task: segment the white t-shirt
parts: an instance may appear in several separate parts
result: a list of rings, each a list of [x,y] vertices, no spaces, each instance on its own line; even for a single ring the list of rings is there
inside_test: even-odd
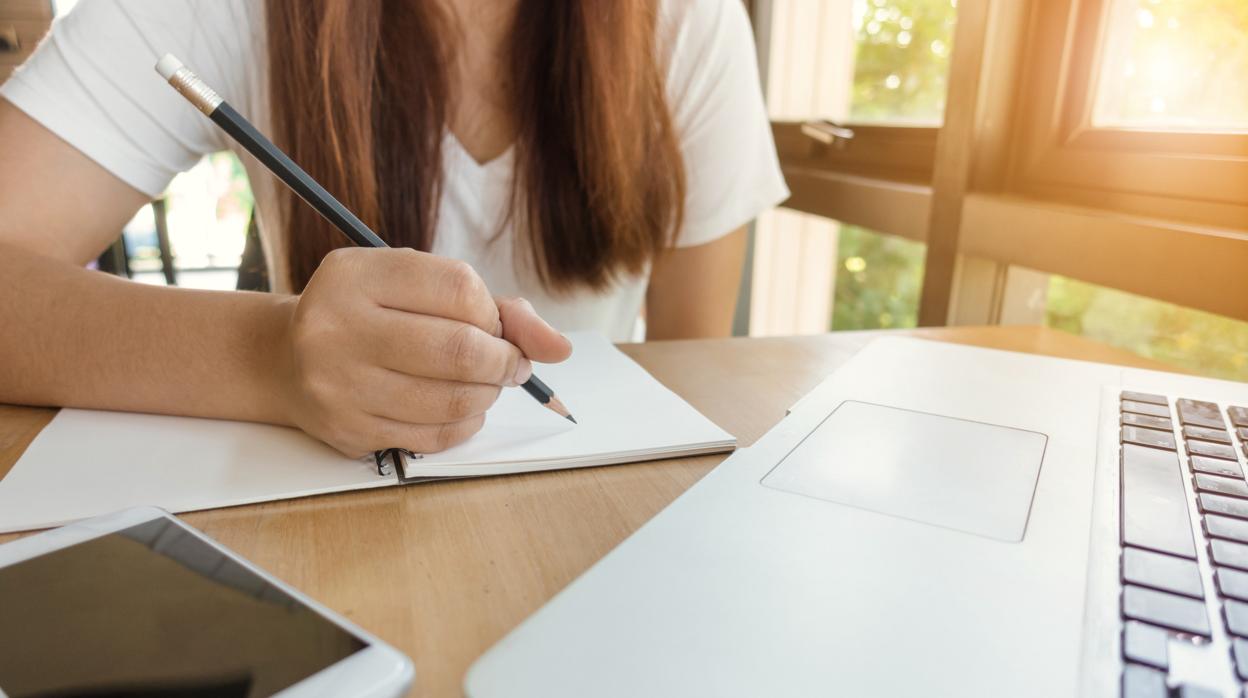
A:
[[[153,68],[161,55],[172,52],[266,134],[271,129],[263,3],[258,0],[83,0],[69,15],[56,23],[49,37],[0,90],[0,95],[121,179],[148,195],[157,196],[177,173],[190,168],[203,154],[228,149],[238,153],[248,173],[257,205],[255,209],[274,289],[283,292],[287,276],[277,196],[281,183],[163,81]],[[741,0],[661,0],[659,30],[660,59],[666,61],[667,98],[681,145],[688,185],[683,228],[678,232],[676,246],[702,245],[740,227],[787,196],[761,94],[750,25]],[[513,170],[512,150],[485,164],[478,164],[448,131],[444,138],[444,177],[433,252],[470,262],[495,294],[526,296],[543,316],[561,330],[598,329],[617,341],[633,339],[649,275],[622,279],[606,290],[550,294],[541,286],[505,215]]]

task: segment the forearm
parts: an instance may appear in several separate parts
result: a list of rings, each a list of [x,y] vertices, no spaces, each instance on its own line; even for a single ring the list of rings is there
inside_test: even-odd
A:
[[[144,286],[0,243],[0,402],[122,410],[281,423],[289,423],[280,391],[285,363],[279,352],[294,304],[293,297],[239,292],[218,292]]]

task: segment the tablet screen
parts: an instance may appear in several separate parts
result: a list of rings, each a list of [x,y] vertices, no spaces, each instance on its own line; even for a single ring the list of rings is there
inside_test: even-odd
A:
[[[364,642],[253,573],[171,520],[160,518],[0,569],[0,689],[12,698],[83,696],[222,696],[266,696],[275,693],[365,648]]]

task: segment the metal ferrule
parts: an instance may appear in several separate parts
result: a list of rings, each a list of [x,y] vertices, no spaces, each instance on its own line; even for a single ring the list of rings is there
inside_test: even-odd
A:
[[[181,67],[169,79],[169,83],[198,109],[206,115],[211,115],[223,101],[218,94],[188,68]]]

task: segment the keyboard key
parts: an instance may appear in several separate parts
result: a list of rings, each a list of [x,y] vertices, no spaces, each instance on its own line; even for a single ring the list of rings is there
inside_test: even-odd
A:
[[[1190,560],[1134,548],[1128,547],[1123,550],[1122,565],[1123,581],[1203,599],[1203,588],[1197,563]]]
[[[1248,544],[1213,538],[1210,542],[1210,548],[1214,562],[1218,565],[1248,570]]]
[[[1175,698],[1224,698],[1223,694],[1219,691],[1192,684],[1181,684],[1175,694]]]
[[[1123,444],[1121,453],[1122,475],[1122,537],[1125,544],[1194,559],[1195,552],[1179,460],[1175,453],[1131,444]],[[1245,515],[1248,516],[1248,500],[1244,500]]]
[[[1237,675],[1241,680],[1248,681],[1248,641],[1238,638],[1234,638],[1232,643],[1235,667]]]
[[[1228,415],[1235,426],[1240,427],[1248,427],[1248,407],[1243,407],[1233,406],[1228,408]]]
[[[1248,601],[1248,573],[1228,568],[1216,568],[1215,573],[1215,580],[1221,594],[1225,596],[1243,601]]]
[[[1155,404],[1168,407],[1168,400],[1165,396],[1153,394],[1131,391],[1122,391],[1120,396],[1123,401],[1131,401]]]
[[[1248,637],[1248,604],[1239,601],[1227,599],[1223,604],[1228,630],[1234,635],[1241,637]]]
[[[1173,427],[1171,421],[1167,418],[1124,412],[1120,416],[1120,420],[1121,424],[1160,430],[1167,432],[1171,432]]]
[[[1207,493],[1199,493],[1198,498],[1202,512],[1228,515],[1243,519],[1248,519],[1248,500],[1245,500]]]
[[[1248,521],[1220,516],[1212,514],[1204,514],[1204,528],[1209,537],[1223,538],[1248,544]]]
[[[1127,664],[1124,668],[1122,679],[1122,698],[1168,698],[1169,694],[1166,682],[1166,673],[1140,664]]]
[[[1191,439],[1209,441],[1226,444],[1231,444],[1230,436],[1225,430],[1191,425],[1185,425],[1182,430],[1185,439]]]
[[[1213,443],[1205,441],[1190,440],[1185,443],[1189,454],[1229,460],[1233,461],[1237,460],[1235,452],[1229,445]],[[1124,430],[1132,427],[1123,427]]]
[[[1123,425],[1120,430],[1121,443],[1133,443],[1145,446],[1170,450],[1176,450],[1176,442],[1173,434],[1169,432],[1127,425]]]
[[[1244,498],[1248,498],[1248,484],[1243,480],[1235,478],[1228,478],[1201,473],[1196,473],[1195,478],[1197,489],[1203,491]]]
[[[1248,442],[1248,427],[1240,426],[1236,430],[1238,436],[1241,442]],[[1123,416],[1124,422],[1127,415],[1124,414]],[[1139,417],[1144,417],[1141,415],[1133,415]]]
[[[1170,414],[1170,410],[1167,406],[1157,405],[1148,403],[1124,400],[1121,404],[1121,411],[1153,416],[1169,418]]]
[[[1122,600],[1124,617],[1207,637],[1210,635],[1210,626],[1204,603],[1194,599],[1128,584],[1124,585]],[[1243,619],[1248,626],[1248,606],[1245,606]]]
[[[1219,459],[1208,458],[1201,456],[1189,456],[1189,462],[1193,470],[1201,472],[1242,479],[1244,476],[1238,463]]]
[[[1219,409],[1215,403],[1186,399],[1176,400],[1176,407],[1181,423],[1221,429],[1226,428]]]
[[[1168,668],[1168,645],[1170,634],[1166,630],[1135,621],[1127,621],[1124,626],[1123,635],[1123,653],[1125,658],[1131,661],[1149,665],[1164,670]]]

